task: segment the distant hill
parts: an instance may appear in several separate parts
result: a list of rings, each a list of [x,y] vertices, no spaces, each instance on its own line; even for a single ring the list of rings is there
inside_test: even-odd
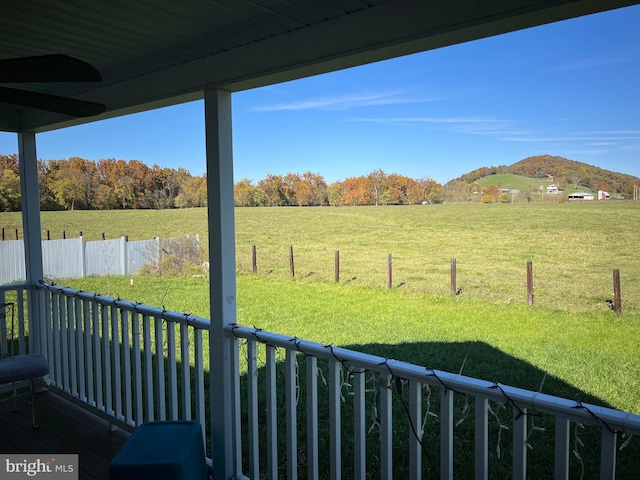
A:
[[[513,174],[495,174],[481,178],[476,182],[478,186],[482,188],[494,185],[501,189],[519,190],[522,192],[530,192],[539,191],[541,187],[545,187],[557,183],[548,178],[537,178]],[[565,194],[570,194],[579,191],[588,191],[594,193],[591,189],[579,183],[577,184],[570,184],[562,185],[561,191]]]
[[[481,187],[493,184],[501,188],[514,188],[526,191],[538,190],[541,185],[555,184],[569,193],[576,190],[586,190],[590,191],[605,190],[611,193],[621,194],[627,197],[631,197],[633,193],[633,185],[640,185],[640,178],[634,176],[603,169],[595,166],[557,156],[545,155],[540,155],[527,158],[508,166],[488,167],[479,168],[450,181],[447,185],[476,183]]]

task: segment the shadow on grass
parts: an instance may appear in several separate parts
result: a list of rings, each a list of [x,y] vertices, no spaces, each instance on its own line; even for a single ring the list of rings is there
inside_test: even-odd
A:
[[[345,345],[345,348],[386,358],[403,361],[443,371],[459,373],[464,364],[463,375],[535,391],[542,389],[543,393],[608,407],[607,403],[555,377],[545,375],[543,371],[527,362],[513,357],[483,342],[441,343],[420,343]],[[512,474],[512,426],[513,410],[510,404],[489,401],[489,478],[510,478]],[[456,478],[474,478],[474,398],[454,393],[454,474]],[[395,478],[409,478],[409,441],[413,434],[407,411],[409,401],[407,381],[395,378],[391,385],[393,409],[393,472]],[[538,479],[553,478],[555,418],[529,413],[528,428],[530,435],[528,441],[532,448],[528,450],[528,477]],[[424,387],[422,391],[422,414],[424,425],[422,460],[424,478],[435,478],[440,476],[440,387]],[[580,426],[571,421],[570,458],[570,478],[599,478],[601,431],[600,427]],[[366,406],[367,478],[380,478],[379,380],[376,374],[369,372],[365,374]],[[353,380],[347,365],[343,365],[344,382],[341,393],[344,400],[341,407],[342,445],[342,473],[347,478],[353,477]],[[321,478],[329,478],[329,420],[328,388],[324,380],[329,378],[327,361],[318,360],[319,452]],[[297,410],[298,450],[298,470],[301,477],[306,478],[306,365],[303,354],[297,354],[299,395]],[[285,381],[284,362],[277,363],[278,453],[281,477],[286,479],[286,418],[284,388]],[[627,448],[618,452],[617,478],[635,478],[640,461],[640,442],[632,441]],[[264,459],[266,451],[266,425],[264,368],[259,368],[259,396],[260,452]],[[246,432],[246,374],[241,380],[243,432]],[[248,457],[245,433],[243,439],[244,458]],[[261,461],[261,472],[266,471],[266,460]],[[419,432],[421,426],[412,426]]]

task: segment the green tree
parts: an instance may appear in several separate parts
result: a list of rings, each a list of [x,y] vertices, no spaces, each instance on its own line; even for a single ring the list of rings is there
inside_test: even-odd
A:
[[[12,169],[8,169],[0,172],[0,211],[10,212],[15,211],[20,211],[21,207],[21,201],[20,180],[18,175]]]
[[[342,206],[342,182],[334,182],[327,187],[328,202],[330,206]]]

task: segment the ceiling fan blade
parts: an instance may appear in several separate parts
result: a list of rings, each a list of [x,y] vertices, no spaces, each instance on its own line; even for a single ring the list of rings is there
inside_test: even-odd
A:
[[[60,54],[16,58],[0,60],[0,83],[55,82],[100,82],[102,78],[99,72],[91,65],[76,58]]]
[[[105,106],[101,104],[35,92],[15,89],[6,87],[0,87],[0,102],[4,102],[68,115],[76,117],[87,117],[97,115],[105,111]]]

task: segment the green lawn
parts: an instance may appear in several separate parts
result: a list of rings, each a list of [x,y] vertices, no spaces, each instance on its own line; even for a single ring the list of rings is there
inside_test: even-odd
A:
[[[335,250],[340,250],[340,283],[386,289],[388,253],[392,254],[394,287],[411,292],[448,295],[450,291],[450,266],[452,257],[457,261],[457,284],[464,296],[507,304],[526,302],[526,261],[533,261],[535,305],[574,312],[595,312],[609,309],[606,302],[613,297],[613,269],[620,269],[623,315],[640,314],[640,256],[637,251],[640,202],[594,201],[558,204],[478,204],[384,207],[303,208],[236,208],[237,266],[238,272],[251,272],[252,245],[256,245],[258,273],[275,279],[289,279],[289,247],[293,245],[296,279],[313,283],[333,283]],[[206,209],[156,211],[92,211],[44,212],[42,216],[43,237],[49,229],[53,238],[60,238],[64,229],[68,236],[82,230],[88,240],[98,240],[103,231],[108,239],[128,235],[131,240],[199,234],[207,241]],[[20,214],[0,213],[0,225],[11,231],[20,227]]]
[[[496,382],[629,411],[640,414],[640,367],[637,361],[640,354],[640,316],[620,316],[611,311],[571,312],[522,304],[508,304],[463,296],[451,297],[365,287],[273,278],[241,272],[237,278],[238,323],[309,340],[356,350]],[[132,286],[126,277],[95,278],[63,282],[90,292],[110,290],[110,295],[200,316],[208,317],[208,282],[202,277],[161,278],[136,277]],[[530,478],[551,478],[553,458],[553,418],[533,416],[536,426],[546,429],[533,434],[529,466]],[[490,418],[490,478],[506,478],[510,471],[510,432],[505,433],[500,445],[504,455],[497,456],[498,421],[511,426],[511,409],[492,401],[492,409],[497,415]],[[394,476],[406,478],[407,423],[401,400],[408,401],[406,390],[402,393],[394,391]],[[465,478],[472,475],[473,413],[456,429],[456,475]],[[579,437],[585,446],[579,447],[589,478],[597,468],[600,432],[598,428],[587,428]],[[640,444],[633,442],[619,456],[618,478],[631,478],[640,459]],[[376,479],[379,434],[367,409],[368,466]],[[344,388],[343,423],[345,471],[350,472],[351,400]],[[425,444],[439,445],[438,418],[427,418]],[[437,454],[425,454],[426,473],[436,476],[439,469]],[[326,403],[322,400],[320,418],[321,439],[328,438]],[[437,392],[428,400],[429,391],[423,391],[424,407],[437,412],[439,403]],[[465,396],[456,396],[455,422],[465,418]],[[367,402],[375,402],[376,378],[367,376]],[[298,426],[300,438],[305,436],[304,404],[301,400]],[[300,396],[304,398],[305,363],[299,358]],[[324,372],[320,377],[320,398],[326,398],[327,391],[321,380],[327,377],[326,364],[318,363]],[[572,456],[571,474],[581,471],[579,462]],[[279,389],[278,405],[284,408],[283,390]],[[282,366],[278,365],[279,383],[284,382]],[[279,445],[284,446],[284,430],[280,430]],[[325,454],[321,471],[329,471]],[[279,425],[285,425],[283,410],[279,415]],[[304,459],[304,444],[301,440],[300,454]],[[264,438],[266,433],[261,422],[260,435]],[[257,357],[265,359],[262,349]]]

